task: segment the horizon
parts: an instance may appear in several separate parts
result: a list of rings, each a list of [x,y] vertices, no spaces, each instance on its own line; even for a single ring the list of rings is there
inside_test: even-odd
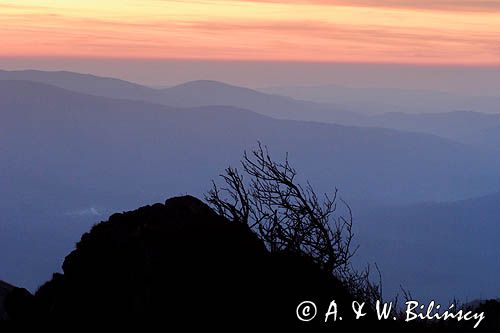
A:
[[[258,90],[276,87],[311,87],[335,85],[353,88],[372,88],[431,91],[466,94],[473,96],[500,96],[497,86],[500,86],[500,66],[443,66],[425,65],[331,63],[304,62],[236,61],[162,60],[153,61],[136,60],[62,58],[25,58],[0,58],[0,70],[13,71],[32,70],[54,72],[64,71],[118,79],[155,88],[167,88],[187,82],[201,80],[217,81]]]
[[[124,3],[114,0],[104,3],[93,0],[64,2],[49,0],[30,0],[22,1],[0,0],[0,19],[4,25],[0,58],[0,67],[9,70],[29,69],[55,71],[62,70],[115,78],[153,87],[167,87],[194,80],[212,80],[257,89],[278,86],[304,86],[337,85],[360,88],[371,87],[433,90],[492,96],[500,96],[495,86],[500,86],[500,49],[498,44],[500,27],[500,5],[492,1],[450,1],[362,0],[293,0],[232,0],[182,1],[134,0]]]

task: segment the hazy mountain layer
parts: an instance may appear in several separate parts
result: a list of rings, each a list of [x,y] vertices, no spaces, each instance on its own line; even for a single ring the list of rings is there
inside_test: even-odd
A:
[[[233,86],[214,81],[196,81],[190,82],[166,89],[155,89],[116,79],[99,77],[69,72],[17,71],[0,71],[0,80],[24,80],[45,83],[73,91],[98,96],[131,100],[146,101],[173,107],[192,107],[217,105],[238,107],[248,109],[269,116],[287,119],[338,122],[354,122],[361,116],[352,112],[345,111],[337,106],[297,100],[287,97],[263,93],[251,89]]]
[[[20,71],[0,71],[0,80],[25,80],[46,83],[66,89],[87,94],[122,99],[145,101],[175,107],[192,107],[222,105],[247,109],[265,115],[283,119],[304,120],[358,126],[380,127],[433,134],[460,142],[490,149],[498,149],[500,145],[500,98],[488,96],[470,96],[431,91],[365,88],[349,88],[338,86],[281,88],[270,88],[265,91],[306,99],[301,100],[230,85],[214,81],[195,81],[164,89],[155,89],[116,79],[66,72]],[[308,99],[317,101],[304,101]]]
[[[361,88],[349,87],[338,85],[325,85],[321,86],[271,87],[261,90],[266,92],[299,99],[324,103],[334,103],[345,106],[349,106],[351,110],[357,110],[367,114],[377,114],[389,112],[418,113],[438,113],[456,111],[472,111],[484,113],[500,113],[500,97],[492,95],[464,94],[431,90],[396,89],[373,87]]]
[[[500,187],[500,159],[497,154],[484,152],[431,135],[401,132],[376,128],[349,127],[329,124],[278,120],[240,109],[214,106],[185,109],[177,109],[136,101],[119,100],[80,94],[40,83],[17,81],[1,81],[0,86],[0,183],[1,207],[0,259],[2,266],[0,278],[32,289],[60,266],[59,261],[89,225],[105,218],[111,212],[133,207],[144,203],[161,200],[167,196],[189,193],[201,195],[209,188],[211,182],[228,164],[237,165],[243,150],[253,148],[258,139],[268,145],[276,159],[288,152],[302,179],[308,178],[319,192],[331,191],[336,185],[349,202],[365,201],[388,203],[414,202],[424,200],[452,200],[497,191]],[[364,205],[354,205],[355,214],[363,213]],[[391,258],[391,253],[380,252],[384,258]],[[392,267],[398,267],[399,262],[394,261]]]

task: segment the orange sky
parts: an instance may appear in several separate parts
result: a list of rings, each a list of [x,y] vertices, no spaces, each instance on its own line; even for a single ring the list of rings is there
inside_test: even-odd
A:
[[[321,0],[253,0],[248,1],[222,0],[73,0],[26,0],[6,1],[0,0],[0,57],[31,56],[190,59],[275,60],[443,64],[500,65],[500,1],[454,0],[335,0],[331,1]]]

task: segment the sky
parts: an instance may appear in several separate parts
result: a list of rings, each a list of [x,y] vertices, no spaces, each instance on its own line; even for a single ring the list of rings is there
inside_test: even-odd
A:
[[[49,0],[22,0],[8,1],[0,0],[0,14],[1,36],[0,59],[27,57],[50,58],[173,60],[280,61],[311,62],[369,63],[472,66],[500,66],[500,1],[460,0],[421,0],[417,1],[393,0],[287,0],[251,0],[247,1],[229,0],[77,0],[71,1]]]

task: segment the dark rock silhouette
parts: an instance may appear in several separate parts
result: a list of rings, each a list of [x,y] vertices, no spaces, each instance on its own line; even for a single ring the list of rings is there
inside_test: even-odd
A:
[[[30,319],[40,318],[40,310],[38,306],[36,298],[27,290],[23,288],[13,287],[8,293],[5,298],[3,303],[5,308],[5,319],[15,321],[24,321]]]
[[[301,325],[295,314],[297,305],[304,300],[313,300],[325,313],[330,301],[335,299],[338,304],[350,309],[351,297],[348,290],[333,276],[324,272],[307,258],[285,253],[271,255],[253,232],[245,225],[230,222],[218,215],[198,199],[188,196],[169,199],[166,203],[143,207],[135,211],[112,215],[107,222],[95,225],[90,232],[83,235],[75,250],[66,257],[63,266],[64,274],[56,274],[36,292],[32,300],[24,295],[21,303],[31,305],[35,302],[38,311],[27,310],[18,305],[12,308],[12,316],[18,318],[23,315],[53,320],[116,320],[126,318],[156,320],[164,320],[170,323],[181,323],[195,320],[207,324],[250,323],[254,324]],[[324,317],[318,315],[317,324],[323,324]],[[345,322],[350,317],[346,313]]]

